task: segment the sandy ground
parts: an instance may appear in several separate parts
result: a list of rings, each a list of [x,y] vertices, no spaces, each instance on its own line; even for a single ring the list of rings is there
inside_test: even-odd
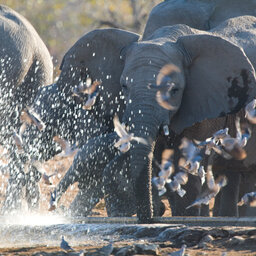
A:
[[[85,251],[88,252],[92,252],[102,246],[98,244],[97,246],[88,245],[78,246],[74,248],[76,252],[71,252],[69,253],[65,252],[58,247],[46,247],[41,246],[37,247],[29,247],[23,248],[13,246],[8,248],[4,248],[0,249],[0,255],[86,255],[87,253],[83,254],[79,252]],[[213,245],[209,245],[207,248],[203,249],[188,248],[186,251],[186,255],[210,255],[256,255],[256,238],[254,245],[247,246],[243,247],[243,246],[231,248],[225,248],[222,243],[217,242]],[[72,164],[72,159],[68,159],[62,162],[48,161],[46,167],[48,174],[52,174],[55,170],[59,173],[51,179],[55,186],[63,176],[68,168]],[[52,191],[54,187],[46,185],[40,182],[41,195],[42,195],[40,202],[40,212],[47,213],[50,192]],[[77,184],[72,185],[62,198],[59,205],[63,205],[67,208],[73,199],[78,191]],[[167,255],[172,252],[179,250],[179,248],[173,248],[172,245],[165,242],[165,243],[158,245],[160,246],[159,255]],[[104,205],[103,199],[95,208],[91,216],[100,217],[107,216]],[[0,175],[0,203],[3,201],[5,193],[6,185],[8,179],[8,175]],[[115,248],[118,247],[122,247],[130,244],[131,246],[131,241],[121,241],[114,244]],[[169,217],[171,214],[170,209],[168,209],[164,216]],[[166,199],[165,204],[169,207]],[[104,241],[102,241],[102,245],[104,245]]]

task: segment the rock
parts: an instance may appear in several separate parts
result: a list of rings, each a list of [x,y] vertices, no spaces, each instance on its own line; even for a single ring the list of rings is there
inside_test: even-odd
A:
[[[142,227],[137,230],[134,234],[137,238],[148,237],[155,237],[157,236],[162,232],[168,228],[168,226],[164,227]]]
[[[131,246],[126,246],[128,247],[124,247],[120,249],[118,249],[116,253],[113,254],[116,256],[125,256],[134,255],[135,253],[135,248]]]
[[[245,239],[243,237],[237,236],[235,236],[231,238],[225,243],[229,246],[233,246],[242,245],[244,243]]]
[[[159,246],[155,244],[135,244],[135,249],[138,254],[143,254],[158,255],[159,253]]]
[[[188,230],[188,228],[184,227],[185,228],[180,228],[173,227],[169,228],[165,230],[158,235],[157,240],[162,241],[168,241],[172,240],[172,239],[180,234],[186,230]]]

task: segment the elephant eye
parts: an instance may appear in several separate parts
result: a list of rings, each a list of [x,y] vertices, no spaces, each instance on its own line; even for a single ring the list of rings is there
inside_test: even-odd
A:
[[[177,88],[172,88],[171,92],[170,90],[170,95],[173,96],[176,94],[178,94],[176,93],[180,90]]]
[[[127,84],[122,84],[122,89],[124,90],[128,90],[128,88]]]

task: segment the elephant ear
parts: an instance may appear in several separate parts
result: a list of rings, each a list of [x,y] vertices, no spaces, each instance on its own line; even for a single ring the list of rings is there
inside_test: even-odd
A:
[[[184,128],[189,127],[195,123],[206,119],[219,117],[237,112],[247,104],[256,94],[256,90],[255,71],[250,61],[241,48],[220,37],[204,34],[199,35],[192,35],[180,37],[177,42],[178,46],[183,53],[186,61],[185,66],[186,85],[184,91],[181,105],[178,111],[175,115],[172,122],[172,129],[177,132],[181,132]]]
[[[120,78],[124,65],[124,58],[122,58],[121,53],[122,49],[131,44],[139,39],[139,35],[128,31],[116,29],[98,29],[90,32],[81,37],[70,49],[65,55],[61,65],[61,73],[58,82],[59,86],[64,88],[66,92],[76,86],[82,81],[85,81],[89,76],[93,81],[97,80],[102,82],[100,86],[100,91],[99,93],[101,100],[100,104],[102,109],[106,112],[110,111],[114,104],[116,109],[117,107],[116,97],[120,97],[120,92],[121,88],[120,83]]]

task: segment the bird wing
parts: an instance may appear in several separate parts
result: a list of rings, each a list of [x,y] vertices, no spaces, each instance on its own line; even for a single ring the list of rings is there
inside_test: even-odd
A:
[[[22,135],[26,129],[27,125],[27,124],[25,121],[20,127],[19,132],[19,136],[23,136]]]
[[[123,125],[121,124],[117,115],[115,115],[113,119],[113,123],[114,123],[115,130],[119,137],[122,137],[120,138],[128,136],[128,134],[125,129]]]
[[[66,152],[66,151],[70,150],[71,146],[70,146],[69,142],[64,139],[63,139],[56,135],[56,136],[53,137],[53,140],[59,144],[60,144],[60,145],[62,149],[62,150]]]
[[[135,137],[137,136],[131,138],[139,143],[141,143],[145,145],[148,145],[148,143],[145,139],[141,137]]]
[[[34,161],[30,164],[33,166],[41,173],[45,173],[46,171],[44,167],[43,163],[42,163],[39,161]]]
[[[160,106],[168,110],[175,110],[178,108],[176,107],[171,105],[168,101],[169,97],[165,95],[162,94],[161,91],[157,91],[156,96],[156,100]]]
[[[33,122],[30,116],[26,110],[27,109],[25,109],[21,111],[20,120],[22,122],[23,122],[27,123],[31,125]]]
[[[89,88],[89,94],[93,94],[97,89],[99,85],[101,85],[102,82],[100,81],[96,81],[98,80],[94,81],[90,87]]]
[[[210,190],[214,190],[215,186],[215,181],[212,171],[212,166],[208,166],[206,176],[207,183],[208,187]]]

